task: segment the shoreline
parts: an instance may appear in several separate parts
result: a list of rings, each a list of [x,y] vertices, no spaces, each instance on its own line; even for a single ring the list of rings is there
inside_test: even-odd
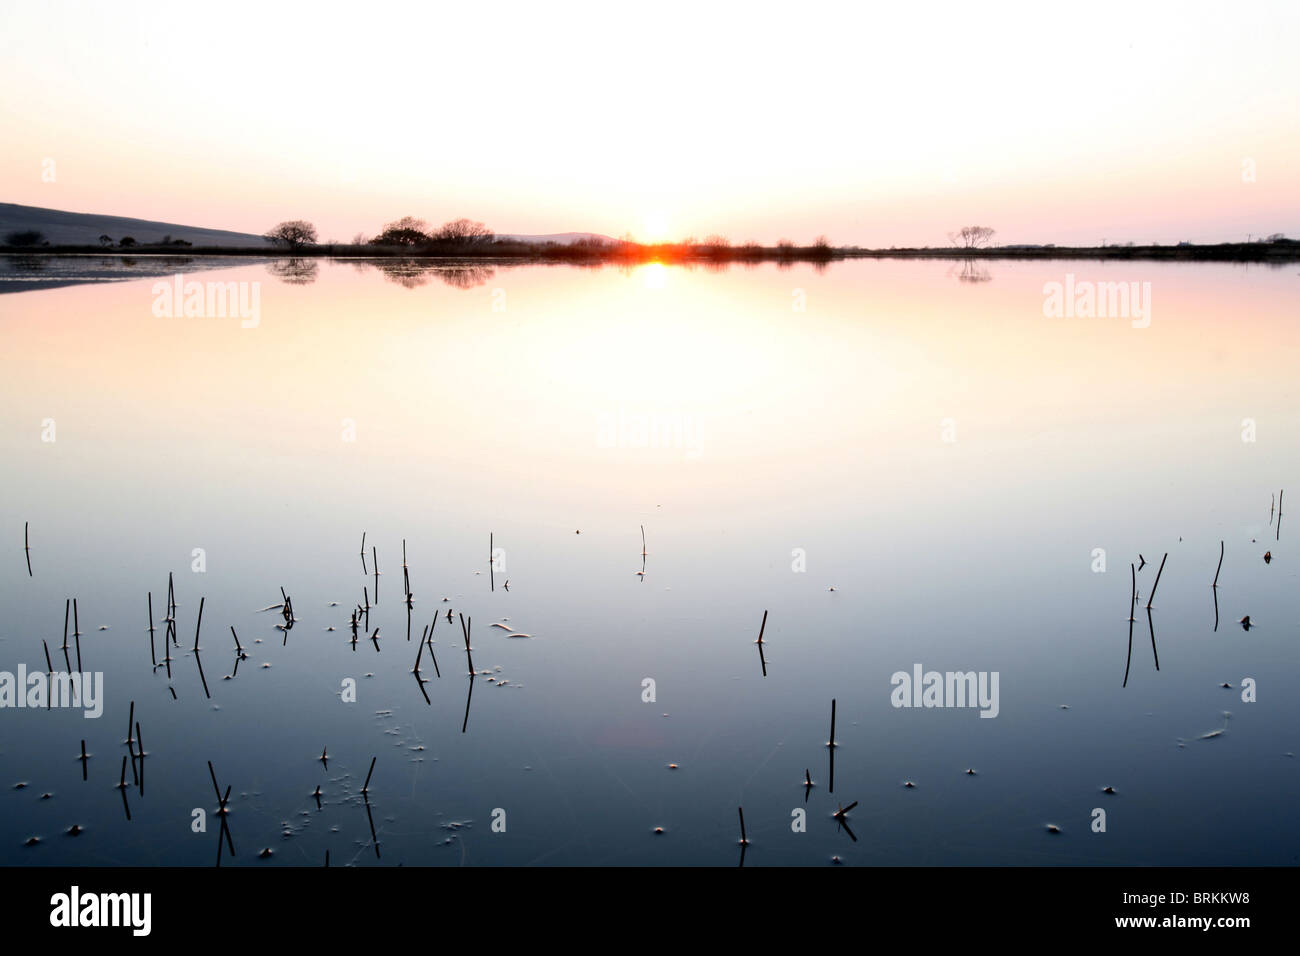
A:
[[[852,259],[1040,260],[1058,259],[1286,263],[1300,260],[1300,241],[1195,245],[1074,247],[1064,246],[997,247],[973,249],[941,247],[918,247],[878,249],[819,247],[694,246],[670,245],[639,246],[577,244],[538,246],[510,243],[463,247],[441,251],[422,248],[327,245],[293,248],[144,246],[128,250],[81,245],[29,247],[0,246],[0,255],[33,257],[200,258],[217,257],[291,259],[414,259],[446,262],[469,261],[487,264],[555,263],[580,264],[670,264],[831,262]]]

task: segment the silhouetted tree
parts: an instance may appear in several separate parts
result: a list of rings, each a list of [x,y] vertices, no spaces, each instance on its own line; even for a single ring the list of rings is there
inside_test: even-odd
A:
[[[316,242],[318,236],[316,228],[309,222],[303,220],[283,221],[264,234],[264,238],[273,243],[287,246],[291,248],[297,248]]]
[[[46,244],[45,236],[41,231],[33,229],[19,230],[8,233],[5,237],[5,243],[10,246],[18,246],[22,247],[35,246]]]
[[[447,242],[470,243],[490,242],[494,236],[493,232],[483,223],[465,218],[460,218],[443,224],[434,235],[434,239]]]
[[[132,247],[136,245],[136,241],[133,237],[125,236],[120,239],[118,245],[121,247]]]
[[[107,247],[113,245],[113,239],[106,234],[102,234],[98,239],[99,243],[103,246]]]
[[[386,225],[379,235],[370,240],[371,244],[378,245],[388,245],[409,246],[427,243],[431,238],[427,231],[427,223],[423,220],[408,215]]]
[[[954,233],[949,233],[948,237],[953,244],[966,249],[978,248],[990,242],[995,233],[993,228],[979,226],[966,226]]]

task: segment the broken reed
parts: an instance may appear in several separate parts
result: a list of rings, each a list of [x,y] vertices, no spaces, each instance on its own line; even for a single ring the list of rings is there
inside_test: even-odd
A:
[[[1147,611],[1151,609],[1154,598],[1167,557],[1167,551],[1162,558],[1161,564],[1158,569],[1157,576],[1152,588],[1146,607]]]

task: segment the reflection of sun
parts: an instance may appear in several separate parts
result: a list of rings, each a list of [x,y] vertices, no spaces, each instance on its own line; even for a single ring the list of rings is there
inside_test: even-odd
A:
[[[649,289],[660,289],[664,288],[667,270],[662,263],[654,262],[650,262],[642,267],[641,270],[645,287]]]

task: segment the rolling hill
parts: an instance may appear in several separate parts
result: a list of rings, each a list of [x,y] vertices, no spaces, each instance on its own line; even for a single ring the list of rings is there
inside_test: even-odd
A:
[[[165,236],[190,242],[193,246],[210,247],[256,247],[270,244],[258,235],[125,217],[80,213],[0,202],[0,239],[15,231],[38,229],[52,245],[98,245],[100,235],[108,235],[115,241],[129,235],[139,244],[158,243]]]

